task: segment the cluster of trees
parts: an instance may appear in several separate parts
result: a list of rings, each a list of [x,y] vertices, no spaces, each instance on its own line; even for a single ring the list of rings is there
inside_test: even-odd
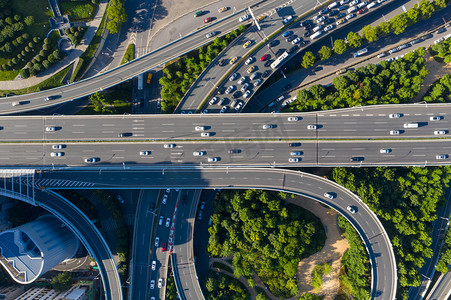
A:
[[[400,59],[390,62],[382,61],[377,65],[370,64],[364,67],[360,67],[354,71],[348,71],[345,75],[334,78],[333,85],[327,88],[321,85],[314,85],[307,90],[303,89],[298,92],[296,101],[284,109],[288,111],[306,111],[323,110],[350,107],[361,105],[390,104],[410,102],[413,97],[419,92],[424,79],[428,72],[426,68],[423,56],[426,51],[422,48],[418,48],[415,52],[410,52]]]
[[[57,291],[63,292],[68,290],[72,285],[73,281],[71,273],[67,272],[62,272],[53,277],[51,280],[52,287]]]
[[[100,113],[113,113],[112,107],[103,94],[97,92],[95,93],[90,95],[89,98],[89,104],[94,107],[93,108],[94,111]]]
[[[199,75],[208,65],[228,44],[245,30],[245,26],[242,25],[231,32],[224,37],[218,37],[214,39],[212,43],[188,54],[180,59],[176,62],[169,65],[163,70],[164,75],[159,81],[162,86],[161,96],[162,98],[161,108],[163,113],[172,113],[179,102],[191,85]]]
[[[243,284],[236,279],[222,274],[217,275],[213,272],[209,272],[208,276],[205,283],[205,288],[207,292],[205,295],[207,300],[213,300],[228,299],[241,300],[250,299],[250,296],[247,290],[243,285]]]
[[[78,208],[91,220],[96,220],[95,224],[97,227],[100,223],[100,218],[97,210],[95,206],[85,197],[73,191],[69,190],[59,190],[58,193],[62,196],[70,201]],[[18,211],[23,214],[23,210]]]
[[[436,270],[444,274],[448,272],[450,270],[448,266],[451,266],[451,230],[448,228],[444,241],[443,246],[441,250],[441,254],[438,262],[436,266]]]
[[[398,271],[398,299],[406,299],[408,286],[417,286],[420,282],[419,269],[423,266],[425,259],[431,257],[433,253],[430,247],[432,240],[430,234],[432,221],[436,218],[437,207],[443,205],[445,191],[451,178],[451,167],[435,167],[421,168],[417,167],[403,168],[390,168],[386,167],[370,168],[334,168],[331,175],[333,180],[359,195],[362,199],[380,219],[389,235],[395,252]]]
[[[447,39],[439,43],[432,45],[431,46],[431,52],[436,56],[444,59],[444,62],[447,63],[451,62],[451,39]]]
[[[342,258],[342,265],[345,267],[344,272],[340,272],[340,278],[342,285],[342,289],[345,294],[348,294],[349,298],[364,299],[370,299],[370,265],[369,258],[362,240],[358,233],[344,217],[339,216],[338,223],[339,227],[344,230],[346,239],[347,239],[350,246],[348,250],[344,254]]]
[[[111,0],[107,9],[108,15],[108,20],[106,28],[110,31],[109,32],[113,34],[118,32],[122,24],[123,23],[127,21],[127,17],[125,9],[122,0]]]
[[[325,264],[316,265],[312,271],[311,274],[311,284],[315,289],[319,289],[322,285],[323,281],[322,278],[323,274],[329,275],[331,271],[331,264],[327,263],[323,263]]]
[[[125,281],[128,277],[129,253],[130,240],[129,233],[123,214],[122,209],[119,202],[114,195],[109,192],[105,190],[95,190],[94,194],[101,202],[103,206],[107,209],[110,214],[110,217],[116,222],[117,226],[116,232],[117,244],[117,255],[119,256],[118,269],[122,281]]]
[[[87,27],[73,27],[65,29],[65,33],[69,38],[74,46],[75,47],[76,47],[80,44],[81,40],[83,37]]]
[[[20,74],[22,78],[27,78],[31,76],[34,76],[43,71],[49,68],[49,67],[63,58],[64,58],[64,53],[58,49],[56,49],[56,41],[52,41],[48,38],[45,38],[43,46],[38,55],[33,58],[26,64],[26,68],[20,69]]]
[[[178,299],[177,295],[177,291],[174,279],[174,276],[168,276],[167,279],[166,284],[166,288],[165,299],[170,300],[174,300]],[[171,274],[173,272],[168,272],[168,274]]]
[[[358,33],[350,32],[345,40],[339,39],[334,41],[333,49],[326,46],[323,46],[318,52],[316,56],[311,52],[306,52],[301,61],[301,65],[304,69],[313,66],[317,60],[325,60],[336,54],[342,54],[348,49],[360,47],[363,43],[376,41],[381,37],[391,33],[393,33],[397,35],[405,31],[407,27],[414,24],[421,19],[429,19],[434,12],[443,8],[446,6],[445,0],[435,0],[431,2],[427,0],[422,0],[416,4],[405,13],[402,13],[393,17],[390,21],[380,23],[378,26],[374,27],[370,25],[365,26],[362,31],[363,36]]]
[[[449,74],[445,74],[436,82],[434,84],[429,90],[427,94],[424,96],[423,100],[429,102],[449,102],[450,100],[451,88],[451,78]]]
[[[320,300],[324,299],[324,296],[317,295],[309,293],[305,293],[300,296],[299,300]]]
[[[250,189],[245,191],[225,191],[220,194],[213,203],[214,213],[211,217],[212,224],[209,228],[210,237],[207,251],[213,256],[218,256],[222,257],[233,256],[232,262],[235,277],[243,276],[248,279],[250,286],[255,286],[252,276],[254,272],[259,276],[274,295],[285,298],[294,296],[298,293],[298,289],[296,277],[298,264],[301,259],[319,251],[323,247],[325,240],[324,230],[318,218],[302,208],[285,202],[287,194]]]

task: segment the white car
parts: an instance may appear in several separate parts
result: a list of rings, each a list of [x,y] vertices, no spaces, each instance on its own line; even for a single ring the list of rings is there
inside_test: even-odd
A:
[[[205,151],[197,151],[192,153],[194,154],[192,155],[197,156],[201,156],[205,155]]]
[[[402,114],[397,113],[395,114],[391,114],[390,113],[389,118],[398,118],[402,117]]]
[[[235,80],[238,75],[237,73],[234,73],[230,76],[229,81],[231,81]]]
[[[291,152],[290,155],[293,156],[297,156],[301,155],[301,152],[299,151],[294,151],[296,152]]]
[[[216,32],[215,31],[208,33],[206,36],[206,38],[210,38],[216,35]]]
[[[52,145],[52,149],[59,150],[64,148],[64,145],[60,144],[56,145]]]
[[[352,13],[346,16],[347,21],[348,20],[352,19],[353,18],[357,16],[353,13]]]
[[[326,192],[324,193],[324,197],[331,199],[334,199],[335,196],[333,194]]]
[[[86,158],[85,161],[84,159],[85,163],[94,163],[100,161],[100,158],[94,157],[90,158]]]
[[[438,121],[442,119],[444,117],[440,116],[431,116],[430,119],[430,121]]]
[[[152,271],[155,271],[156,269],[156,261],[152,261]]]
[[[52,152],[50,153],[51,157],[60,157],[64,156],[64,152]]]
[[[150,288],[152,291],[155,287],[155,280],[151,280],[150,283]]]
[[[292,42],[293,46],[294,45],[298,43],[302,40],[299,36],[298,38],[294,39]]]
[[[347,206],[347,210],[351,213],[354,214],[356,212],[354,208],[350,206]]]
[[[245,14],[247,15],[242,16],[239,18],[239,22],[241,22],[245,21],[249,19],[249,15]]]
[[[52,126],[49,126],[45,128],[45,131],[50,132],[52,132],[56,130],[56,127]]]
[[[226,112],[228,108],[227,106],[223,106],[220,111],[221,114]]]
[[[289,161],[291,163],[296,163],[300,161],[299,158],[289,158],[288,162]]]
[[[255,59],[254,57],[249,57],[245,62],[246,65],[248,65],[252,63]]]
[[[151,154],[151,151],[140,151],[140,155],[143,156],[147,156]]]
[[[244,76],[242,76],[237,83],[239,84],[243,84],[246,80],[246,77]]]
[[[283,24],[286,24],[292,20],[294,18],[291,16],[289,16],[283,20]]]
[[[316,21],[318,22],[316,23],[320,23],[323,22],[326,18],[326,16],[323,16],[319,17]]]
[[[243,96],[245,99],[249,97],[252,92],[251,90],[247,90],[244,94]]]
[[[164,148],[175,148],[176,146],[176,144],[164,144]]]
[[[399,135],[400,133],[400,131],[398,130],[391,130],[390,133],[390,135]]]
[[[263,78],[262,80],[261,78],[257,80],[254,85],[256,86],[260,85],[263,80]]]
[[[439,154],[441,155],[436,155],[436,159],[446,159],[450,156],[447,154]]]
[[[245,92],[249,87],[249,83],[246,83],[242,86],[241,91],[241,92]]]
[[[446,131],[444,130],[436,130],[438,131],[434,131],[434,135],[442,135],[446,134]]]
[[[206,130],[206,127],[204,126],[196,126],[195,129],[195,131],[202,131]]]
[[[390,153],[391,151],[391,149],[380,149],[380,153],[383,154]]]
[[[219,97],[214,97],[209,101],[209,105],[213,105],[217,103],[219,99],[217,98]]]
[[[326,32],[333,29],[333,28],[336,26],[332,24],[327,26],[324,28],[324,31]]]
[[[239,102],[235,108],[236,111],[239,111],[243,105],[243,102]]]
[[[293,121],[297,121],[300,119],[297,117],[288,117],[288,121],[293,122]]]
[[[211,133],[209,132],[202,132],[201,135],[201,137],[207,137],[211,136]]]
[[[163,224],[164,218],[163,216],[160,216],[159,221],[158,225],[159,224],[161,226]]]
[[[164,204],[166,204],[168,197],[168,196],[166,193],[163,197],[162,202]]]
[[[209,157],[208,160],[208,162],[217,162],[218,160],[218,158],[216,157]]]
[[[161,277],[158,281],[158,288],[162,288],[163,283],[163,279]]]
[[[317,125],[309,125],[308,124],[307,129],[312,130],[313,130],[317,129]]]
[[[169,218],[167,218],[166,221],[165,226],[168,227],[170,226],[171,219]]]
[[[275,125],[271,124],[265,124],[261,127],[264,129],[270,129],[275,128]]]
[[[225,93],[228,94],[230,94],[235,88],[235,86],[231,85],[233,86],[229,86],[226,90]]]
[[[158,247],[159,245],[159,237],[156,237],[155,240],[155,247]]]

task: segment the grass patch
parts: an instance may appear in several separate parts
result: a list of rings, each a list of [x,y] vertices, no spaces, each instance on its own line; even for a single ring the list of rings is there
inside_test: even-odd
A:
[[[59,5],[63,15],[65,14],[68,15],[71,21],[90,20],[92,19],[94,13],[95,7],[92,3],[85,1],[78,1],[76,2],[60,2]]]
[[[121,64],[121,65],[131,61],[135,58],[135,45],[133,44],[129,44],[125,53],[122,59]]]
[[[0,95],[3,97],[8,94],[22,95],[25,94],[33,93],[58,87],[63,85],[61,82],[64,77],[70,68],[70,66],[68,66],[53,76],[42,82],[37,85],[27,88],[16,90],[4,90],[0,91]]]
[[[218,262],[214,262],[212,265],[213,267],[221,269],[228,272],[233,273],[233,272],[232,268],[231,268],[225,264]]]
[[[330,274],[331,270],[331,264],[329,263],[326,263],[322,264],[316,265],[312,271],[311,276],[312,281],[311,285],[317,290],[321,288],[323,282],[321,277],[325,274],[326,275]]]
[[[131,99],[132,91],[132,80],[126,82],[109,89],[100,93],[106,98],[106,103],[108,104],[108,108],[112,110],[112,113],[109,112],[104,114],[122,114],[131,112],[131,107],[132,103]],[[100,112],[95,110],[95,106],[90,103],[83,109],[76,114],[81,115],[94,115],[103,114]]]
[[[50,28],[49,17],[53,17],[53,13],[50,8],[49,4],[47,0],[17,0],[13,1],[9,1],[9,6],[14,14],[18,14],[24,18],[27,16],[33,16],[35,21],[34,26],[27,26],[23,32],[29,33],[31,37],[37,36],[43,38],[46,34]]]

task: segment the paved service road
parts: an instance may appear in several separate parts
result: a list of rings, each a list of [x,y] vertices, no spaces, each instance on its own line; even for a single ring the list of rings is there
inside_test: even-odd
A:
[[[428,300],[448,300],[451,295],[451,272],[447,271],[449,272],[442,276],[434,287],[434,289],[431,294],[431,295],[426,298]]]
[[[93,188],[109,188],[114,186],[115,189],[156,188],[163,186],[188,189],[205,188],[259,188],[281,190],[306,196],[329,205],[344,215],[357,229],[369,251],[373,277],[372,292],[375,299],[394,299],[396,291],[396,266],[393,250],[389,240],[382,226],[377,218],[359,198],[344,188],[321,177],[305,173],[287,170],[271,169],[199,168],[201,169],[179,170],[130,171],[125,170],[109,171],[63,170],[43,171],[42,179],[56,183],[47,187],[57,188],[57,182],[61,185],[70,180],[79,181],[85,181],[94,184]],[[357,211],[352,215],[346,208],[350,205]],[[324,196],[325,191],[335,196],[332,200]]]
[[[35,190],[35,199],[37,204],[51,212],[65,222],[79,238],[88,250],[91,256],[95,258],[101,274],[106,299],[122,299],[122,292],[120,280],[116,265],[111,252],[101,234],[89,219],[69,201],[54,193],[37,190]]]

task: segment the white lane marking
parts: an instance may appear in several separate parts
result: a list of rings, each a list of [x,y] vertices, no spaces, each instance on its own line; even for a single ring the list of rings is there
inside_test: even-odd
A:
[[[384,114],[378,114],[378,116],[387,116]]]
[[[414,115],[419,116],[423,114],[418,114],[418,113]]]
[[[373,116],[373,114],[366,114],[366,116]]]
[[[422,154],[421,156],[420,154],[416,155],[415,154],[411,156],[418,157],[423,157],[427,155]]]
[[[77,131],[79,132],[76,131],[71,132],[74,134],[81,134],[86,132],[83,131]]]
[[[117,152],[123,152],[126,150],[124,149],[120,149],[118,150],[112,150],[110,151]]]
[[[353,114],[353,116],[360,116],[360,114]]]
[[[357,129],[345,129],[342,131],[357,131]]]
[[[144,122],[144,120],[133,120],[133,122]]]
[[[134,127],[131,129],[136,130],[144,130],[144,127]]]
[[[172,130],[173,131],[163,131],[161,132],[167,133],[176,132]]]
[[[366,148],[350,148],[353,150],[363,150]]]
[[[114,131],[102,131],[102,133],[114,133]]]
[[[114,124],[102,124],[102,126],[107,126],[112,127],[117,125]]]
[[[373,122],[376,124],[386,124],[389,122],[384,122],[386,121],[382,122]]]
[[[71,126],[78,127],[83,127],[86,125],[84,124],[74,124]]]
[[[328,116],[334,116],[334,117],[338,115],[334,114],[331,114]]]
[[[95,152],[95,150],[82,150],[82,152]]]
[[[27,127],[27,125],[14,125],[14,127]]]
[[[260,156],[263,158],[273,158],[275,156]]]
[[[357,124],[357,122],[343,122],[343,124]]]
[[[346,116],[346,117],[350,115],[348,114],[343,114],[340,116]]]
[[[386,131],[386,129],[374,129],[374,131]]]
[[[176,124],[173,123],[167,123],[163,124],[160,125],[164,126],[172,126]]]
[[[222,125],[234,125],[237,123],[222,123]],[[258,124],[260,123],[256,123],[254,124]]]
[[[235,132],[235,130],[222,130],[222,132]]]
[[[336,149],[334,148],[322,148],[322,150],[328,151],[332,151]]]

